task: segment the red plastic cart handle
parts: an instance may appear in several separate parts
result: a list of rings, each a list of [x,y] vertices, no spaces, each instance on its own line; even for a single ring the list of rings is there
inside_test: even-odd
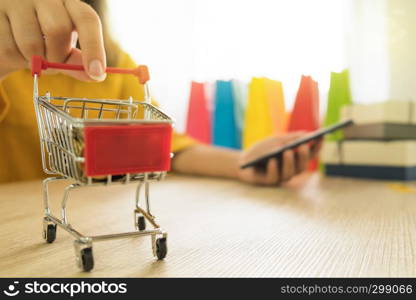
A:
[[[53,69],[61,69],[68,70],[83,71],[85,70],[84,66],[80,65],[67,64],[61,63],[55,63],[49,62],[45,60],[40,56],[32,56],[32,76],[36,75],[40,76],[42,71],[48,69],[48,68]],[[145,84],[150,78],[147,66],[141,65],[136,68],[131,69],[108,67],[106,69],[106,73],[110,73],[129,74],[136,76],[141,84]]]

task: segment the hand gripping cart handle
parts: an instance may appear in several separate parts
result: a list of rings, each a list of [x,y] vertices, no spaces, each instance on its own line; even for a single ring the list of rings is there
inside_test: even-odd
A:
[[[44,208],[43,231],[44,239],[51,244],[56,238],[57,225],[75,237],[74,245],[78,266],[85,271],[92,271],[94,264],[92,246],[93,241],[99,241],[137,236],[151,236],[152,254],[161,260],[167,255],[167,233],[160,228],[150,210],[149,193],[149,182],[163,179],[170,168],[172,131],[173,125],[172,119],[152,104],[148,86],[149,74],[146,66],[140,66],[134,69],[106,68],[107,73],[131,74],[137,77],[139,82],[144,88],[144,101],[133,100],[132,96],[126,100],[56,97],[47,92],[43,97],[38,94],[38,81],[43,69],[85,70],[83,66],[49,62],[35,55],[32,61],[32,73],[34,80],[34,102],[39,132],[43,169],[46,174],[55,175],[43,180],[43,192]],[[134,219],[135,231],[122,233],[94,236],[85,236],[74,229],[67,219],[66,208],[70,191],[77,188],[96,185],[124,184],[138,182],[135,200]],[[74,182],[65,188],[61,206],[61,218],[54,216],[49,207],[48,185],[51,181],[69,179]],[[144,194],[146,209],[139,207],[140,194]],[[146,230],[147,222],[153,229]]]

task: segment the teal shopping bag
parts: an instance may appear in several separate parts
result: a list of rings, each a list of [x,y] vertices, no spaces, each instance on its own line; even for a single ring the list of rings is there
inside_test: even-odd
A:
[[[214,145],[219,146],[237,149],[241,149],[241,137],[236,123],[235,112],[235,100],[232,83],[231,81],[226,81],[218,80],[216,83],[215,95],[213,112],[212,129],[212,141]]]

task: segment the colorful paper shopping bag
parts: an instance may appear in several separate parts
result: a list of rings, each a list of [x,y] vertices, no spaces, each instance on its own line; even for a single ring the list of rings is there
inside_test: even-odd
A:
[[[247,101],[247,84],[241,81],[237,80],[232,80],[233,93],[234,97],[234,110],[235,120],[239,136],[240,136],[241,139],[244,123],[245,113]]]
[[[331,75],[330,86],[328,94],[328,100],[326,116],[324,121],[324,125],[327,126],[332,125],[340,121],[340,116],[341,108],[346,105],[352,104],[350,89],[349,78],[349,73],[347,69],[339,73],[332,72]],[[343,138],[343,134],[341,130],[326,136],[326,139],[333,141],[341,140]]]
[[[211,116],[212,115],[215,99],[215,94],[216,82],[205,82],[204,84],[205,96],[208,109],[208,110]]]
[[[203,83],[193,82],[191,84],[191,89],[190,93],[188,111],[186,129],[186,133],[190,136],[203,143],[210,144],[211,142],[211,115],[209,111],[205,92]]]
[[[291,114],[290,120],[288,126],[288,131],[292,132],[295,131],[313,131],[319,128],[319,94],[318,83],[309,76],[302,76],[299,88],[297,94],[293,110]],[[313,160],[310,165],[309,170],[316,170],[318,165],[317,160]]]
[[[243,148],[247,149],[255,143],[272,135],[273,133],[272,123],[267,96],[266,82],[266,78],[258,78],[254,77],[249,84],[247,105],[244,124],[243,137]]]
[[[286,132],[287,124],[287,114],[285,110],[285,106],[284,99],[282,83],[274,80],[266,79],[265,84],[266,82],[266,96],[268,100],[269,106],[269,112],[271,116],[272,128],[273,135],[281,135]]]
[[[319,126],[319,93],[318,86],[317,82],[313,80],[310,76],[302,76],[299,88],[296,97],[290,120],[288,126],[288,131],[311,131],[316,130]]]
[[[219,146],[237,149],[241,149],[241,141],[238,129],[236,124],[234,110],[234,98],[232,85],[232,81],[223,81],[219,80],[216,82],[215,95],[215,101],[213,111],[212,135],[214,145]]]

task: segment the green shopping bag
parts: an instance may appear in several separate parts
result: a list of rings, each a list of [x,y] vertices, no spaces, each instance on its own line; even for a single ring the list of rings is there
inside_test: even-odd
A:
[[[332,72],[331,75],[330,86],[328,94],[328,100],[326,116],[324,121],[324,125],[327,126],[332,125],[340,121],[340,113],[343,106],[352,104],[350,89],[349,78],[349,73],[347,69],[339,73]],[[326,139],[332,141],[337,141],[343,139],[343,134],[341,130],[340,130],[328,135],[327,135]]]

